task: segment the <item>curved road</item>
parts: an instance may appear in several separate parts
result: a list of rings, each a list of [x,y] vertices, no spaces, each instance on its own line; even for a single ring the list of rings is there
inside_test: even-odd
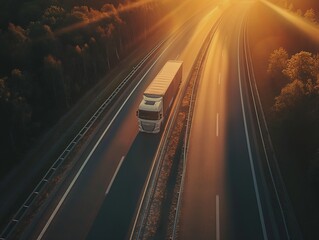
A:
[[[139,134],[135,113],[141,99],[144,90],[168,59],[179,59],[184,61],[183,76],[183,86],[196,56],[211,27],[209,23],[215,22],[221,12],[212,5],[208,5],[209,7],[199,12],[188,20],[186,24],[178,30],[176,34],[165,43],[160,50],[143,68],[135,78],[130,86],[121,96],[112,109],[101,122],[100,126],[93,138],[82,151],[81,161],[75,166],[74,173],[66,179],[65,183],[61,185],[55,197],[36,218],[36,221],[23,236],[24,239],[102,239],[123,239],[127,236],[141,192],[160,139],[161,135]]]
[[[190,239],[237,239],[282,239],[276,225],[268,195],[268,190],[264,183],[258,150],[258,146],[253,139],[252,118],[246,87],[246,73],[243,49],[243,31],[247,14],[255,1],[239,1],[223,13],[221,22],[208,51],[206,63],[198,89],[189,139],[189,147],[187,155],[186,171],[180,212],[179,239],[185,240]]]

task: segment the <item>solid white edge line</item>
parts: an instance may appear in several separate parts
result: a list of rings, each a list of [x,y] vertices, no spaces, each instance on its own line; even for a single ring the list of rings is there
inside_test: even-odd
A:
[[[238,63],[238,77],[240,94],[242,110],[243,118],[244,122],[244,126],[247,144],[248,154],[249,154],[249,158],[251,169],[253,180],[258,209],[259,213],[263,235],[264,240],[268,240],[267,231],[265,225],[264,217],[262,208],[261,204],[261,200],[260,198],[256,175],[253,160],[252,153],[250,141],[248,133],[248,129],[247,124],[244,102],[243,98],[242,85],[240,66],[239,50],[240,48],[240,33],[238,36],[238,53],[237,57]],[[240,23],[243,24],[243,23],[244,22]]]
[[[139,216],[143,201],[144,198],[146,193],[146,189],[145,188],[141,198],[142,200],[139,205],[136,216],[134,217],[135,219],[133,223],[132,230],[130,234],[129,240],[131,240],[132,239],[134,234],[134,230],[136,226],[138,218],[138,216]],[[155,61],[152,65],[151,67],[151,69],[159,59],[166,51],[172,44],[171,42],[163,51],[160,55]],[[154,160],[151,168],[151,172],[152,172],[155,164],[155,162]],[[147,180],[146,185],[148,185],[150,180],[150,174]],[[157,154],[157,152],[155,155],[155,159]]]
[[[275,182],[273,175],[273,173],[270,166],[269,159],[265,144],[264,137],[265,139],[263,132],[262,134],[261,125],[261,121],[258,114],[257,113],[257,104],[260,106],[261,110],[261,117],[267,132],[268,136],[270,135],[267,125],[266,120],[262,106],[259,95],[256,83],[256,80],[255,75],[253,70],[251,74],[252,75],[252,79],[254,83],[255,90],[257,95],[257,99],[256,101],[254,96],[253,94],[254,106],[260,135],[262,136],[261,139],[265,155],[267,162],[268,169],[271,177],[272,183],[274,187],[276,195],[277,201],[278,202],[282,218],[285,227],[285,231],[287,235],[287,239],[291,239],[286,221],[285,215],[284,212],[277,188]],[[245,56],[249,58],[249,63],[247,63],[247,69],[248,67],[253,65],[252,62],[251,56],[249,47],[248,49],[247,48],[247,44],[245,44],[245,50],[246,48],[249,53]],[[249,81],[250,85],[251,91],[253,91],[252,81],[251,80]],[[248,71],[249,77],[250,75]]]
[[[217,113],[216,120],[216,135],[218,138],[219,134],[219,113]]]
[[[216,195],[216,240],[220,240],[220,210],[219,199],[219,195]]]
[[[119,170],[125,157],[126,156],[122,156],[122,157],[119,164],[118,165],[116,169],[115,173],[114,173],[110,183],[105,193],[106,196],[109,192],[109,189],[110,191],[112,185]]]
[[[116,113],[109,124],[100,137],[92,149],[88,156],[84,162],[76,175],[69,186],[51,215],[41,232],[37,239],[37,240],[41,240],[47,229],[63,203],[82,171],[95,150],[110,127],[128,100],[135,91],[140,84],[144,79],[149,72],[153,67],[159,60],[161,57],[166,51],[170,45],[168,47],[163,50],[163,51],[145,73],[140,80],[133,89],[129,95],[123,103],[120,108]]]

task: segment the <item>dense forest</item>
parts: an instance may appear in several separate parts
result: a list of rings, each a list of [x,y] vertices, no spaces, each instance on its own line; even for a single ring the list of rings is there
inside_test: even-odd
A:
[[[1,0],[0,5],[0,55],[1,59],[0,78],[0,133],[1,169],[5,170],[21,159],[25,153],[45,130],[51,126],[77,102],[79,98],[95,84],[130,51],[141,41],[141,36],[146,37],[150,32],[154,23],[160,20],[174,6],[167,6],[172,3],[176,5],[178,1],[144,1],[120,0],[116,1],[96,0],[91,1],[77,0],[26,0]]]
[[[299,9],[304,10],[312,8],[316,10],[318,10],[319,8],[319,2],[316,0],[269,0],[279,5],[282,7],[293,9]]]
[[[295,13],[306,18],[311,21],[317,21],[318,23],[318,16],[317,16],[319,9],[319,2],[316,0],[269,0],[274,3]]]
[[[290,150],[292,155],[296,156],[302,162],[301,166],[305,166],[306,170],[306,177],[319,196],[319,117],[319,55],[304,51],[299,52],[290,56],[284,48],[279,48],[270,55],[268,68],[268,72],[274,89],[281,89],[279,95],[275,98],[272,110],[272,116],[271,120],[273,131],[284,137],[284,141]]]
[[[291,153],[301,162],[300,166],[304,166],[301,172],[306,172],[305,176],[319,198],[319,99],[319,53],[313,53],[311,46],[307,46],[311,51],[301,51],[290,56],[284,48],[280,48],[272,52],[269,58],[268,72],[274,91],[280,91],[280,93],[274,100],[274,104],[271,111],[271,120],[273,131],[282,136],[287,143],[288,148],[291,149]],[[310,23],[319,26],[319,2],[315,0],[273,0],[273,2],[302,17]]]

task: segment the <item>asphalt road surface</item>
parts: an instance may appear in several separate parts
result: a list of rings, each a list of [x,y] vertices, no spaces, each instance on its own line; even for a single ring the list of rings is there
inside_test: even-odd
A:
[[[261,239],[280,239],[267,193],[267,189],[262,179],[258,153],[258,146],[252,136],[250,107],[245,83],[247,79],[243,54],[243,30],[245,26],[245,18],[253,5],[253,1],[240,1],[223,14],[221,23],[211,43],[201,81],[198,89],[190,134],[184,189],[181,205],[179,239]]]
[[[139,134],[135,112],[142,98],[143,91],[168,59],[178,59],[184,61],[183,70],[183,87],[192,65],[206,36],[211,28],[211,24],[218,18],[220,11],[212,5],[189,19],[177,33],[162,46],[160,51],[148,62],[134,79],[132,84],[114,104],[114,108],[106,115],[92,140],[86,145],[82,152],[81,160],[75,167],[74,171],[59,188],[55,198],[49,203],[24,235],[24,239],[122,239],[127,236],[142,189],[155,153],[162,135]]]

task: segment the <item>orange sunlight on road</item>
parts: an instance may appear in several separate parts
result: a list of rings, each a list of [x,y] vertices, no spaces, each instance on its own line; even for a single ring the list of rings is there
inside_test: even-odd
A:
[[[193,8],[189,8],[187,7],[192,6],[193,0],[186,0],[172,11],[171,11],[164,17],[154,25],[151,27],[149,31],[152,32],[160,27],[167,21],[171,21],[170,26],[172,27],[171,31],[175,31],[176,29],[180,27],[179,18],[181,22],[185,22],[185,17],[188,18],[193,14],[195,13],[195,9]],[[207,0],[202,0],[201,3],[202,5],[205,1],[207,4]],[[171,1],[169,0],[161,0],[165,2]],[[198,1],[197,3],[196,2],[197,6],[199,5]]]
[[[261,0],[262,4],[263,3],[272,9],[285,18],[292,23],[310,37],[316,41],[319,42],[319,27],[314,24],[297,15],[297,14],[292,13],[287,10],[281,8],[270,2],[265,0]]]

